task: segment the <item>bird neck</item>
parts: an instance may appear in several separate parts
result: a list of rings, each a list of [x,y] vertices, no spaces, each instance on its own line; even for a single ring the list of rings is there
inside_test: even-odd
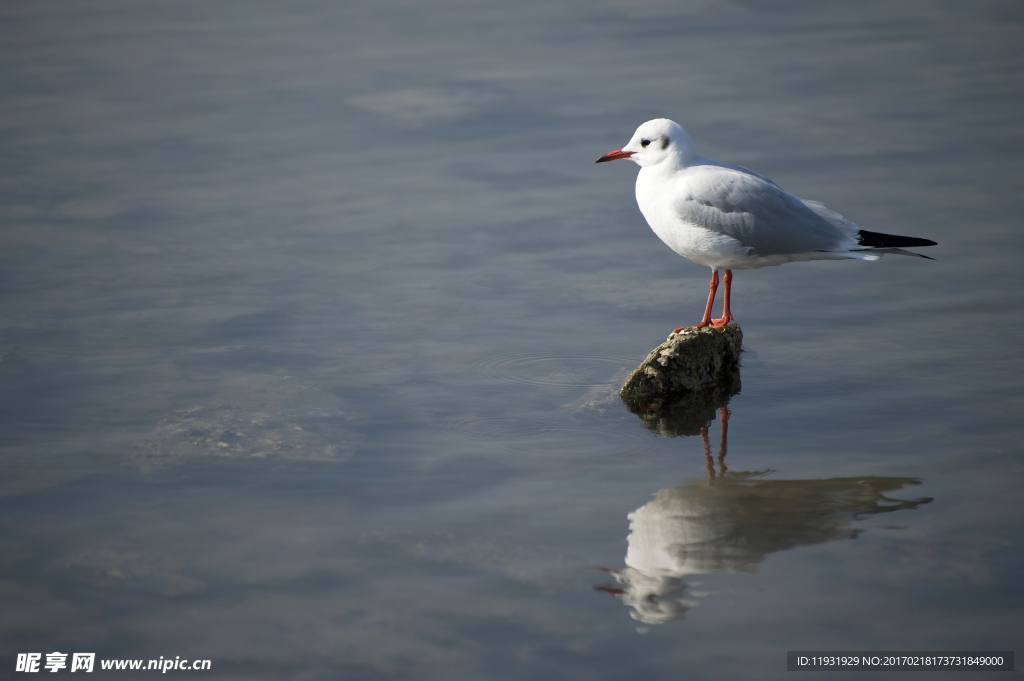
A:
[[[686,132],[680,129],[679,133],[674,135],[672,149],[674,153],[671,156],[677,170],[693,165],[696,160],[700,158],[690,138]]]

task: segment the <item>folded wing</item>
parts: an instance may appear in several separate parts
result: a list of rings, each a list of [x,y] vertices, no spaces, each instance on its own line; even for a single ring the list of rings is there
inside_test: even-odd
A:
[[[735,239],[749,249],[748,254],[762,256],[820,251],[845,251],[858,248],[856,225],[817,202],[805,202],[787,193],[763,177],[745,173],[737,169],[718,166],[698,166],[697,171],[682,178],[683,186],[675,206],[679,218],[685,222]]]

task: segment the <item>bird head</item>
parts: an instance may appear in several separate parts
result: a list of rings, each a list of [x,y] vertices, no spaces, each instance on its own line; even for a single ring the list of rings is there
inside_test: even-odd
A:
[[[653,166],[668,160],[680,165],[685,165],[696,156],[696,152],[688,135],[683,128],[671,120],[662,118],[649,121],[641,125],[636,131],[628,144],[621,148],[604,154],[595,162],[600,163],[620,159],[628,158],[643,167]]]

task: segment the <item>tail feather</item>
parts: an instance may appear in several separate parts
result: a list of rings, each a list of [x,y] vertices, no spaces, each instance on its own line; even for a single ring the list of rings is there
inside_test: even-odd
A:
[[[927,239],[894,235],[872,232],[865,230],[859,230],[856,237],[859,245],[868,248],[886,248],[919,247],[937,245],[937,242]],[[916,255],[918,254],[902,253],[900,254]]]
[[[921,254],[897,248],[881,248],[879,249],[867,249],[866,252],[873,253],[888,253],[922,258],[932,260],[936,259]],[[865,252],[864,250],[859,252]]]
[[[871,261],[878,260],[886,253],[917,257],[932,260],[936,260],[927,256],[897,248],[866,248],[864,249],[858,249],[842,252],[830,252],[841,257]]]
[[[840,257],[870,261],[878,260],[883,256],[879,255],[874,255],[869,249],[864,249],[860,250],[856,250],[836,253]]]

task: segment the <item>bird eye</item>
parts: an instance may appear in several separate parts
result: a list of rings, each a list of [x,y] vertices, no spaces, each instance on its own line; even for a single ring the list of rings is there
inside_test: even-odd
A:
[[[651,143],[651,140],[645,139],[644,138],[641,142],[641,146],[645,148]]]

